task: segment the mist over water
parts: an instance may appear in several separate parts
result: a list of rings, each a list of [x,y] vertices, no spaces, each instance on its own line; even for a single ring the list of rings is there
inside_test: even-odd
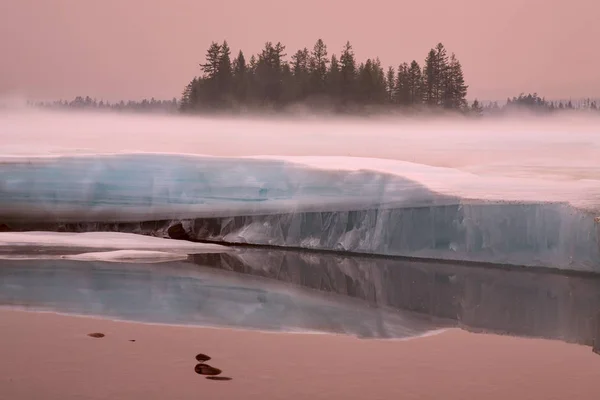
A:
[[[106,153],[121,152],[166,152],[226,156],[276,155],[291,156],[344,156],[395,159],[430,165],[466,169],[479,169],[483,167],[502,166],[542,167],[563,169],[584,168],[596,172],[587,176],[598,178],[600,166],[600,118],[582,116],[532,117],[528,116],[471,120],[458,117],[445,117],[424,119],[410,118],[342,118],[338,117],[288,118],[277,116],[270,118],[243,118],[174,116],[50,111],[22,108],[0,110],[0,154],[66,154],[76,152]]]
[[[600,203],[600,120],[595,116],[568,115],[548,117],[517,116],[473,120],[459,117],[402,118],[388,117],[290,117],[274,116],[270,118],[230,117],[202,117],[51,111],[28,108],[8,107],[0,111],[0,157],[149,152],[174,153],[232,157],[249,156],[276,156],[280,158],[312,156],[360,157],[364,160],[338,159],[326,162],[321,158],[313,167],[326,165],[333,168],[382,169],[374,159],[400,160],[416,164],[446,168],[467,173],[462,179],[460,194],[464,194],[470,176],[495,178],[489,190],[498,192],[496,198],[512,191],[532,191],[540,194],[508,196],[507,200],[532,200],[566,201],[585,198],[585,205]],[[479,183],[478,195],[485,191]],[[302,158],[303,163],[312,163],[308,158]],[[438,184],[446,180],[439,175]]]

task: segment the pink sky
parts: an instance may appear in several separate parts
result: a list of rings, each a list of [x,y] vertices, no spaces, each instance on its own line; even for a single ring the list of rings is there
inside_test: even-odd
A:
[[[428,50],[441,40],[462,61],[471,98],[502,100],[520,92],[537,92],[549,98],[600,96],[600,53],[595,50],[600,39],[600,0],[553,1],[549,0],[431,0],[425,1],[371,0],[366,3],[316,0],[305,0],[297,3],[268,0],[210,2],[193,0],[0,0],[0,94],[17,94],[46,99],[65,98],[84,95],[112,100],[149,97],[164,98],[178,97],[186,83],[199,72],[198,65],[211,41],[227,39],[234,52],[242,48],[246,54],[258,52],[265,41],[282,41],[286,46],[290,55],[299,48],[312,45],[320,36],[328,44],[330,53],[339,51],[346,40],[351,40],[358,59],[379,56],[385,66],[416,59],[421,63]]]

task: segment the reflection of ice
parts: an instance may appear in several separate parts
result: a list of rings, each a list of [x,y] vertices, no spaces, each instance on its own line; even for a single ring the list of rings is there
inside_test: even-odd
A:
[[[62,222],[84,223],[77,229],[97,231],[97,222],[186,221],[187,235],[199,239],[455,260],[488,262],[600,271],[600,225],[594,221],[593,207],[600,192],[600,185],[594,180],[509,179],[504,177],[482,177],[453,169],[426,166],[402,161],[337,157],[305,157],[223,158],[174,155],[139,154],[131,155],[20,159],[0,164],[0,222],[27,228],[41,224],[53,230]],[[150,223],[138,231],[157,234]]]
[[[341,296],[321,294],[315,291],[291,286],[281,283],[223,272],[209,270],[181,262],[163,263],[156,267],[150,265],[61,260],[13,261],[4,260],[0,269],[0,306],[27,306],[31,308],[68,313],[88,314],[113,318],[159,323],[228,326],[249,329],[343,333],[364,337],[403,338],[419,336],[444,326],[424,317],[418,317],[410,313],[370,307],[365,302]]]
[[[153,263],[170,261],[183,260],[187,259],[187,255],[182,253],[176,253],[161,251],[135,250],[118,250],[114,251],[90,252],[73,255],[65,255],[60,258],[65,259],[87,261],[125,262],[146,263]]]
[[[353,256],[323,252],[310,254],[303,251],[247,248],[236,252],[192,255],[189,259],[197,264],[253,276],[275,279],[287,283],[364,300],[377,305],[415,312],[420,314],[457,321],[463,329],[478,331],[549,338],[589,345],[600,342],[600,333],[597,329],[600,323],[600,274],[563,274],[534,271],[527,269],[482,268],[444,262],[428,262],[386,258]]]
[[[104,232],[70,233],[60,232],[0,232],[0,249],[8,249],[17,250],[21,247],[28,248],[36,247],[40,248],[67,247],[71,250],[79,248],[88,249],[98,248],[107,249],[131,250],[131,253],[116,253],[115,255],[125,256],[135,254],[134,250],[166,251],[177,252],[181,254],[191,254],[207,252],[217,252],[228,251],[227,247],[214,244],[195,243],[183,241],[176,241],[159,238],[126,233]],[[137,255],[143,256],[144,252]]]

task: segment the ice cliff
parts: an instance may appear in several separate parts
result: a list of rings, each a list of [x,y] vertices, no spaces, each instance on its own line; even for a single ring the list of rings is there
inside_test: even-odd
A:
[[[433,167],[401,161],[342,157],[245,157],[229,158],[160,154],[122,154],[55,157],[4,157],[0,162],[0,225],[5,229],[130,230],[137,224],[141,233],[166,234],[168,227],[178,227],[182,237],[212,241],[331,250],[383,255],[498,263],[600,272],[600,232],[597,181],[576,180],[565,182],[529,178],[484,177],[448,168]],[[148,221],[161,221],[149,229]]]

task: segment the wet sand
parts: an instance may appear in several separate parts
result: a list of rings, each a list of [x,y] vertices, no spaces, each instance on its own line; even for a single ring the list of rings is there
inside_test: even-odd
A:
[[[53,314],[0,309],[0,398],[14,400],[42,398],[47,400],[88,399],[317,399],[503,399],[597,399],[600,392],[600,358],[588,347],[547,340],[517,338],[450,330],[438,335],[404,341],[362,340],[347,336],[269,333],[220,329],[141,324]],[[208,380],[194,372],[198,352],[211,356],[210,365],[222,369],[223,375],[234,379],[227,381]],[[89,337],[88,333],[104,333],[102,338]]]

